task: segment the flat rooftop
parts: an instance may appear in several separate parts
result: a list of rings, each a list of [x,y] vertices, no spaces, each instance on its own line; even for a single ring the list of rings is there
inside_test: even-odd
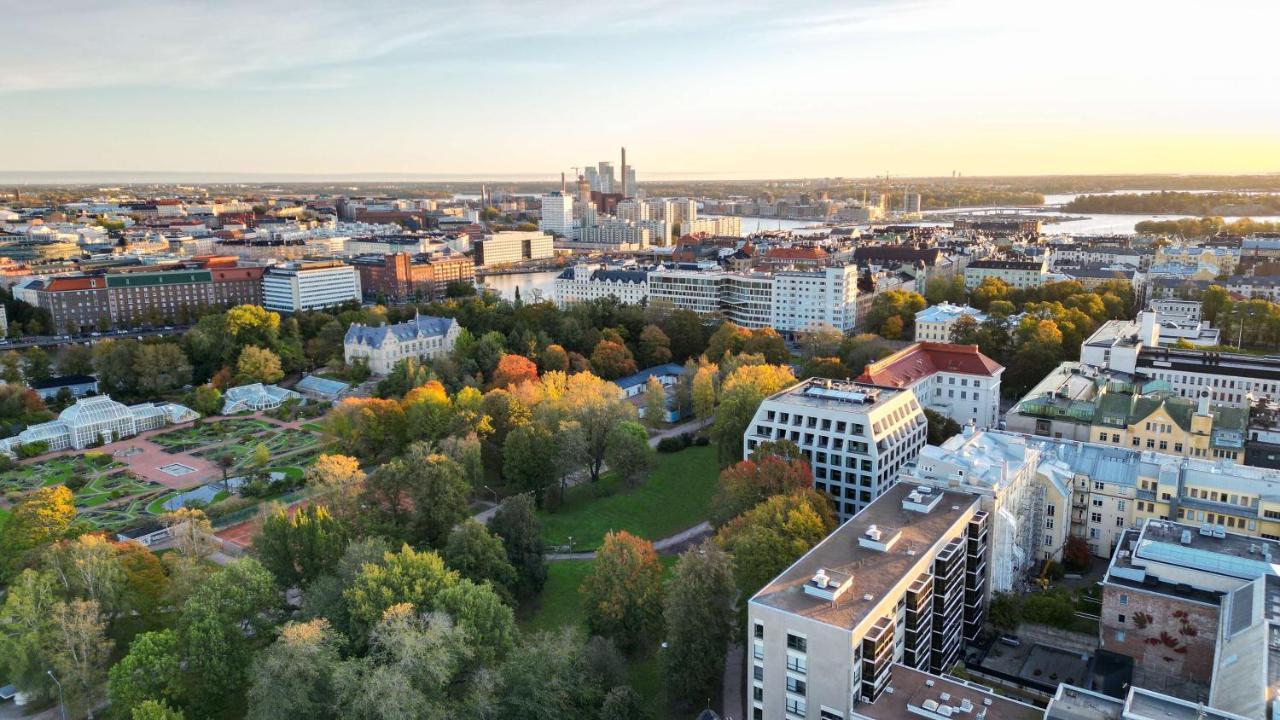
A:
[[[959,720],[972,720],[985,711],[985,720],[1040,720],[1043,711],[1033,706],[994,693],[991,689],[981,685],[952,679],[920,671],[901,664],[892,666],[889,686],[894,692],[885,692],[873,703],[860,703],[856,713],[877,720],[916,720],[920,717]],[[943,705],[951,708],[950,714],[945,716],[936,711]]]
[[[1186,701],[1140,688],[1134,687],[1126,700],[1125,718],[1160,720],[1245,720],[1240,716],[1213,708],[1204,704]]]
[[[884,387],[867,383],[809,378],[768,397],[766,401],[776,401],[822,409],[846,409],[859,412],[868,412],[903,393],[910,393],[912,390]]]
[[[979,502],[978,496],[958,492],[933,490],[942,497],[928,514],[903,509],[903,501],[917,489],[915,485],[900,482],[850,519],[757,593],[750,601],[847,630],[855,629],[897,584],[911,579],[927,568],[926,554],[955,528]],[[806,593],[804,587],[820,570],[853,576],[851,585],[835,603]],[[896,541],[885,551],[863,546],[859,541],[873,525],[888,539],[901,532]]]
[[[1123,700],[1064,683],[1059,686],[1057,693],[1045,711],[1045,720],[1119,720],[1122,716],[1125,704]]]

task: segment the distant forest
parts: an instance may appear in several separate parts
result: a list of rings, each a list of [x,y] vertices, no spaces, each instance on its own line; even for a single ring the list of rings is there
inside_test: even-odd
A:
[[[1280,223],[1255,221],[1247,218],[1242,218],[1228,223],[1221,217],[1204,217],[1179,219],[1144,221],[1135,224],[1135,232],[1142,234],[1175,235],[1186,237],[1205,237],[1221,234],[1246,235],[1256,233],[1271,233],[1280,232]]]
[[[1280,215],[1280,194],[1166,192],[1155,193],[1106,195],[1083,195],[1064,205],[1063,210],[1068,213],[1075,212],[1129,214],[1179,214],[1205,216],[1232,215],[1237,216],[1260,215]]]

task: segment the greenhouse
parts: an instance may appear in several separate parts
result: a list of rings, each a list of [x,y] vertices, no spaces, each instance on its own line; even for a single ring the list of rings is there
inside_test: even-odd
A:
[[[228,389],[223,395],[224,403],[222,410],[223,416],[248,411],[258,411],[274,409],[291,399],[301,399],[301,395],[296,392],[273,385],[265,385],[260,382]]]
[[[36,443],[46,443],[49,451],[80,449],[117,440],[173,423],[195,420],[199,414],[181,405],[144,403],[132,406],[126,406],[104,395],[81,399],[60,413],[57,420],[31,425],[16,436],[0,441],[0,451],[13,456],[18,446]]]

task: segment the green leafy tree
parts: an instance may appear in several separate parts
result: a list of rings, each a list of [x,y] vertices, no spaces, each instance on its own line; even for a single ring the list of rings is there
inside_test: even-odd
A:
[[[280,508],[268,515],[263,521],[260,533],[255,537],[253,545],[255,552],[265,567],[273,574],[283,588],[304,587],[331,569],[342,556],[346,541],[346,530],[324,505],[310,505],[298,509],[291,517],[285,508]]]
[[[560,451],[560,444],[555,434],[548,428],[540,424],[529,423],[518,426],[508,434],[502,450],[504,475],[513,489],[519,492],[532,492],[537,506],[542,507],[548,489],[554,486],[559,476],[558,455]]]
[[[202,415],[209,416],[219,414],[223,405],[222,394],[218,389],[208,384],[195,387],[190,402],[191,408]]]
[[[549,344],[541,353],[539,359],[544,372],[568,372],[569,368],[569,357],[564,347],[557,344]]]
[[[639,694],[628,685],[620,685],[610,689],[606,694],[601,706],[600,717],[615,720],[643,720],[648,714],[644,701]]]
[[[458,582],[459,574],[447,568],[439,555],[432,551],[418,552],[406,545],[398,552],[385,554],[382,565],[366,564],[343,594],[354,626],[365,633],[372,630],[388,609],[397,604],[406,603],[424,610],[432,608],[438,593]]]
[[[39,488],[27,494],[13,507],[11,515],[0,528],[0,559],[4,559],[3,569],[10,570],[29,552],[65,536],[71,528],[76,516],[73,493],[63,485]]]
[[[512,607],[503,601],[488,583],[478,584],[468,579],[463,579],[455,584],[442,590],[436,597],[434,606],[437,611],[447,614],[466,634],[474,649],[475,659],[480,665],[488,667],[506,655],[516,644],[518,633]]]
[[[285,624],[275,642],[256,657],[251,674],[252,681],[247,694],[249,720],[276,720],[280,718],[314,718],[324,720],[336,717],[333,676],[339,664],[343,638],[332,629],[324,618],[307,622]]]
[[[107,694],[110,705],[117,714],[124,715],[149,700],[177,704],[181,697],[181,670],[177,636],[172,629],[138,634],[130,644],[128,653],[110,669],[107,684]]]
[[[509,561],[516,572],[515,592],[518,598],[535,597],[541,590],[546,581],[547,575],[545,552],[541,536],[541,527],[536,515],[533,499],[526,495],[518,495],[503,500],[488,523],[488,530],[501,539]]]
[[[664,618],[668,644],[665,659],[665,670],[668,687],[674,695],[691,704],[714,696],[723,679],[725,652],[734,630],[734,614],[732,602],[735,592],[731,561],[727,554],[712,542],[708,541],[681,554],[667,589],[664,606]]]
[[[281,600],[273,576],[255,560],[247,557],[225,565],[197,587],[182,608],[177,628],[179,651],[183,659],[189,703],[202,715],[216,713],[225,706],[226,698],[244,686],[250,664],[253,638],[268,630]]]
[[[626,421],[614,426],[609,432],[606,454],[606,459],[611,469],[627,486],[634,487],[644,480],[655,464],[655,453],[648,441],[648,435],[643,426],[634,421]]]
[[[30,348],[24,352],[22,359],[22,370],[25,380],[29,383],[35,383],[51,378],[52,362],[48,354],[39,346]]]
[[[716,374],[714,366],[704,366],[697,369],[692,381],[692,406],[695,417],[702,422],[711,418],[715,410],[716,402],[716,391],[715,382]]]
[[[492,533],[483,525],[473,520],[467,520],[456,526],[450,533],[443,552],[444,561],[448,567],[458,572],[463,577],[478,583],[488,583],[505,603],[514,604],[514,591],[517,581],[516,571],[507,556],[506,550],[501,539]]]
[[[635,650],[657,625],[661,613],[662,585],[662,569],[652,543],[624,531],[607,534],[589,573],[580,588],[588,627],[592,633],[611,638],[624,650]]]
[[[947,416],[925,407],[925,415],[928,423],[927,432],[927,443],[933,445],[940,445],[948,439],[961,432],[961,427],[959,423]]]
[[[23,381],[22,356],[12,349],[0,356],[0,376],[6,383],[13,384],[21,383]]]
[[[63,685],[68,713],[77,715],[90,709],[96,704],[114,643],[107,635],[107,623],[96,601],[74,599],[68,602],[59,601],[52,606],[46,657]]]
[[[365,500],[379,518],[378,523],[393,536],[410,538],[433,547],[442,547],[452,527],[467,516],[470,486],[456,463],[422,443],[414,443],[404,455],[382,466],[366,480]]]
[[[733,572],[740,592],[745,598],[753,595],[770,580],[828,535],[836,527],[828,501],[813,490],[801,490],[785,495],[773,496],[727,524],[717,534],[716,541],[733,556]]]
[[[138,706],[134,707],[130,716],[130,720],[186,720],[183,711],[172,709],[163,702],[148,700]]]
[[[57,368],[59,373],[64,376],[89,375],[93,373],[93,352],[91,346],[73,343],[62,346],[57,361]]]
[[[93,368],[102,390],[113,395],[131,396],[135,394],[138,378],[135,368],[136,351],[140,344],[133,340],[104,340],[93,344]]]
[[[57,599],[57,582],[52,572],[29,569],[24,570],[9,584],[3,605],[0,605],[0,669],[19,690],[44,698],[48,688],[46,673],[48,667],[46,644],[52,630],[52,609]]]
[[[672,358],[671,343],[669,338],[657,324],[651,324],[646,326],[640,335],[638,340],[639,362],[645,367],[651,367],[669,362]]]
[[[181,347],[173,343],[141,344],[134,354],[135,371],[137,375],[136,385],[138,392],[152,396],[157,396],[172,392],[190,383],[192,378],[192,367]]]
[[[581,640],[573,631],[566,629],[553,633],[540,633],[531,637],[512,652],[500,667],[501,684],[505,691],[499,704],[499,716],[532,720],[561,720],[565,718],[590,717],[595,715],[603,699],[602,689],[592,681],[583,655]]]

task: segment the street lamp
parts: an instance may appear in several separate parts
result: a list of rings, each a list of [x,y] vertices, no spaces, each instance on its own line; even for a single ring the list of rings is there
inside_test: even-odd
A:
[[[53,673],[52,670],[47,670],[48,676],[54,681],[58,688],[59,692],[59,702],[60,712],[62,720],[67,720],[67,717],[65,705],[65,698],[62,685],[58,679]]]
[[[486,484],[482,486],[491,493],[493,494],[494,501],[495,505],[498,504],[498,496],[497,492]]]

